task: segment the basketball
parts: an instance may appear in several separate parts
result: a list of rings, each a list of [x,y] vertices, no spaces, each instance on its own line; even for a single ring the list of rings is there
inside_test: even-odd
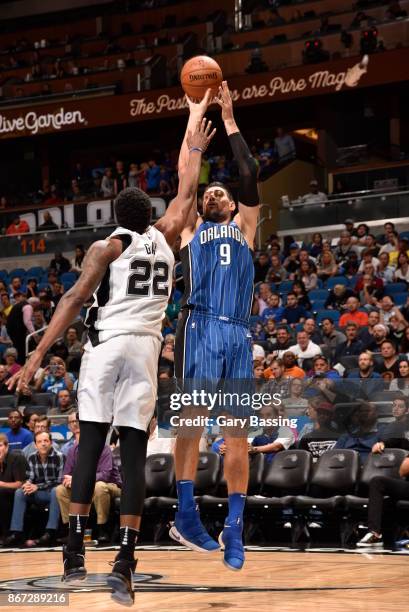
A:
[[[199,100],[203,98],[208,88],[211,88],[213,93],[216,95],[223,79],[222,71],[217,62],[208,56],[197,56],[188,60],[184,65],[182,69],[180,78],[182,87],[185,93],[192,99]]]

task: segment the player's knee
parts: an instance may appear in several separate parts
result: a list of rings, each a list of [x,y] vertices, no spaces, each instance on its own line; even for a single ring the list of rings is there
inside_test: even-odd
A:
[[[94,493],[95,496],[102,495],[106,493],[107,491],[107,487],[105,482],[101,481],[97,481],[95,484]]]

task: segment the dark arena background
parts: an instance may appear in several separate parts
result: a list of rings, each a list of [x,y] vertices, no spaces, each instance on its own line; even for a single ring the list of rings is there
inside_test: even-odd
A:
[[[172,541],[167,534],[177,506],[173,452],[177,427],[173,406],[175,335],[185,289],[177,247],[173,286],[163,322],[156,415],[150,423],[146,468],[146,495],[134,577],[135,609],[181,612],[230,611],[403,610],[408,600],[409,490],[409,0],[42,0],[1,0],[0,13],[0,606],[16,610],[31,606],[108,610],[123,607],[111,600],[107,577],[119,545],[121,463],[117,429],[110,428],[85,535],[88,577],[80,586],[62,582],[61,548],[67,541],[73,449],[79,436],[76,393],[87,330],[83,319],[93,296],[50,349],[28,386],[18,392],[7,386],[46,331],[59,301],[81,275],[87,250],[94,241],[106,238],[117,226],[113,201],[122,188],[139,187],[151,198],[154,222],[163,217],[178,188],[178,157],[188,117],[188,106],[179,79],[183,63],[197,55],[209,55],[220,65],[232,95],[235,118],[257,164],[260,213],[254,246],[254,293],[250,322],[254,375],[248,389],[276,394],[280,401],[261,407],[261,417],[247,432],[250,478],[244,517],[245,566],[234,574],[221,564],[222,552],[204,556]],[[220,425],[215,418],[204,425],[195,492],[203,523],[216,540],[227,512],[227,490],[223,472],[226,449]],[[226,184],[237,199],[240,175],[216,103],[206,113],[218,130],[201,162],[198,198],[199,211],[205,187],[214,180]],[[33,472],[32,466],[40,454],[33,437],[39,432],[50,432],[60,469],[51,476],[47,461]],[[42,491],[35,498],[31,483]]]

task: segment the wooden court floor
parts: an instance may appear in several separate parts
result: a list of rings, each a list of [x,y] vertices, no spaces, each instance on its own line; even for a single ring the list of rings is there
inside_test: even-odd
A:
[[[159,549],[137,551],[138,559],[135,606],[136,611],[185,612],[228,611],[234,612],[251,611],[257,612],[288,611],[306,612],[320,610],[338,611],[353,610],[406,610],[408,605],[409,580],[408,576],[409,556],[365,553],[249,551],[245,568],[240,572],[231,572],[223,566],[219,552],[207,556],[185,550]],[[60,582],[61,553],[55,551],[43,552],[1,552],[0,557],[0,600],[4,606],[4,592],[69,591],[69,608],[41,607],[42,610],[122,610],[126,608],[113,602],[104,583],[104,574],[110,571],[108,562],[114,558],[115,551],[90,550],[86,552],[89,581],[80,588],[68,587]],[[9,610],[27,610],[29,608],[15,605],[5,608]]]

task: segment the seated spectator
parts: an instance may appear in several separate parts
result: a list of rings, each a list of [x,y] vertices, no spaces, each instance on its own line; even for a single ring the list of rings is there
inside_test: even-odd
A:
[[[112,168],[106,168],[104,172],[104,176],[102,177],[101,186],[101,190],[103,198],[111,198],[115,196],[115,181],[113,177],[113,173]]]
[[[278,323],[280,323],[283,317],[284,309],[280,304],[280,297],[278,293],[273,293],[267,297],[267,308],[263,312],[262,317],[262,321],[265,322],[269,319],[272,319]]]
[[[380,250],[377,244],[377,242],[376,238],[373,234],[367,233],[363,240],[359,241],[360,245],[362,243],[365,248],[365,250],[370,250],[368,251],[372,252],[373,257],[378,258],[379,250]],[[379,264],[378,267],[379,269]]]
[[[399,473],[400,478],[383,476],[376,476],[372,478],[369,484],[368,519],[368,531],[357,543],[357,547],[373,547],[375,548],[383,546],[382,525],[382,518],[383,508],[385,500],[405,500],[409,499],[409,458],[405,458],[400,466]]]
[[[97,514],[98,536],[98,540],[99,544],[105,544],[111,541],[111,536],[108,531],[108,523],[111,500],[120,497],[122,484],[120,475],[118,469],[114,463],[111,450],[109,446],[105,445],[100,456],[97,467],[95,489],[94,488],[93,503]],[[61,513],[62,522],[68,529],[69,517],[69,506],[71,499],[71,491],[72,475],[76,464],[78,460],[78,444],[81,432],[77,431],[75,443],[68,452],[63,473],[62,483],[57,486],[55,493]]]
[[[350,232],[346,230],[341,232],[339,243],[335,250],[334,255],[338,264],[344,265],[349,256],[353,253],[359,257],[359,249],[354,243]]]
[[[347,324],[345,329],[346,341],[343,343],[338,345],[335,351],[334,359],[334,363],[337,364],[344,357],[358,355],[365,349],[361,341],[358,337],[358,328],[357,323],[351,322]]]
[[[74,401],[72,400],[70,392],[66,389],[60,389],[57,394],[57,404],[52,408],[48,411],[48,415],[52,420],[55,425],[59,424],[63,424],[66,422],[66,418],[56,419],[54,415],[62,415],[66,416],[77,412],[77,407]]]
[[[264,282],[270,267],[270,263],[269,258],[267,253],[262,252],[254,263],[254,283]]]
[[[287,298],[286,306],[284,309],[281,322],[286,324],[291,327],[295,327],[299,323],[303,323],[307,317],[308,314],[304,307],[298,305],[297,297],[295,293],[288,293]]]
[[[333,357],[338,346],[346,341],[346,336],[341,332],[335,329],[335,323],[330,318],[326,318],[321,321],[322,329],[322,344],[331,349],[332,357]]]
[[[302,202],[306,204],[317,204],[326,203],[328,200],[327,195],[323,192],[319,190],[318,180],[312,179],[310,182],[310,191],[302,197]]]
[[[278,126],[277,131],[277,135],[274,141],[275,149],[278,160],[280,164],[284,163],[296,158],[296,149],[293,137],[290,134],[286,133],[284,129]]]
[[[305,387],[303,379],[297,378],[292,379],[286,379],[289,383],[288,388],[288,397],[282,397],[284,405],[289,412],[302,410],[307,408],[308,400],[304,396]]]
[[[375,326],[379,324],[380,320],[380,316],[378,310],[371,310],[368,314],[368,320],[366,328],[361,329],[359,333],[359,337],[363,343],[366,348],[373,351],[374,336],[374,332]]]
[[[409,257],[409,239],[405,237],[400,237],[398,241],[398,243],[397,250],[390,252],[390,265],[395,266],[397,266],[398,258],[400,253],[403,252],[407,254]]]
[[[251,327],[251,332],[252,338],[254,342],[260,341],[264,341],[266,338],[263,323],[262,321],[258,321],[254,326],[255,327]],[[274,319],[269,319],[272,320]]]
[[[308,248],[310,256],[316,259],[317,258],[321,255],[323,248],[323,238],[321,233],[317,232],[316,232],[312,235],[311,242],[311,243]]]
[[[315,378],[336,380],[340,379],[339,373],[335,370],[330,368],[330,364],[328,360],[325,356],[321,355],[317,355],[313,360],[313,368],[309,375],[311,378]]]
[[[323,342],[322,336],[314,319],[313,318],[309,318],[304,321],[303,329],[309,336],[311,341],[318,345],[322,344]]]
[[[75,255],[71,263],[71,267],[70,271],[79,274],[81,274],[85,257],[86,252],[83,245],[77,245],[75,248]]]
[[[299,247],[297,243],[294,242],[289,245],[289,252],[288,256],[284,259],[283,264],[284,269],[285,269],[288,276],[293,281],[296,273],[299,267]]]
[[[338,267],[336,263],[335,259],[332,253],[328,251],[324,251],[321,256],[317,268],[317,274],[318,278],[325,282],[331,277],[336,275],[338,271]]]
[[[314,461],[326,452],[334,447],[339,435],[333,424],[334,409],[333,405],[319,396],[314,396],[308,400],[308,405],[307,414],[311,422],[306,424],[301,431],[299,437],[297,447],[301,449],[310,451]]]
[[[272,360],[268,368],[264,369],[264,378],[269,380],[264,389],[264,392],[272,394],[278,393],[282,398],[288,396],[290,380],[284,373],[285,370],[283,361],[277,358]]]
[[[309,298],[307,290],[302,280],[295,280],[292,286],[291,292],[295,294],[297,298],[297,304],[307,310],[311,310],[312,306]]]
[[[401,252],[398,257],[397,263],[397,267],[393,278],[394,282],[406,282],[409,286],[409,258],[407,253]]]
[[[49,272],[55,272],[58,276],[64,273],[69,271],[71,267],[69,260],[63,256],[62,252],[56,252],[53,259],[51,261],[49,267]]]
[[[393,252],[398,251],[399,239],[399,234],[394,230],[385,235],[385,241],[379,252],[379,256],[385,253],[389,255]]]
[[[351,431],[340,436],[335,445],[336,449],[349,449],[356,450],[359,454],[361,459],[361,463],[365,462],[374,445],[378,440],[377,413],[376,406],[369,402],[362,402],[357,410],[355,417],[356,427]]]
[[[12,343],[7,331],[6,322],[7,321],[5,316],[0,314],[0,358],[1,360],[2,356],[7,349],[11,347]]]
[[[312,359],[318,355],[321,355],[322,352],[320,347],[312,342],[309,335],[306,331],[301,331],[297,333],[297,344],[290,346],[289,351],[295,355],[299,366],[302,367],[304,360],[308,359]]]
[[[383,359],[383,363],[375,368],[381,375],[386,372],[391,372],[396,379],[399,375],[399,361],[396,348],[393,342],[389,340],[384,340],[381,345],[381,354]]]
[[[37,413],[32,411],[29,406],[26,406],[24,410],[23,419],[23,427],[29,431],[34,435],[35,424],[38,420],[40,418],[38,414]]]
[[[47,415],[42,415],[38,417],[36,421],[35,420],[33,435],[33,441],[23,449],[22,453],[27,460],[32,454],[37,452],[37,448],[35,442],[35,435],[38,433],[46,432],[50,433],[51,422]],[[54,450],[58,451],[59,449],[58,444],[53,441],[52,444]]]
[[[74,327],[69,327],[66,333],[65,344],[67,348],[70,355],[74,353],[80,353],[82,350],[82,344],[78,338],[77,329]]]
[[[399,369],[399,376],[392,381],[390,387],[390,391],[400,391],[404,396],[409,396],[409,362],[408,358],[401,358],[398,365]]]
[[[279,255],[272,255],[270,259],[270,266],[267,272],[266,278],[265,279],[267,283],[279,283],[283,281],[286,277],[287,273],[281,262]]]
[[[259,286],[258,291],[255,292],[254,302],[253,305],[252,314],[262,316],[264,311],[267,307],[267,301],[268,297],[272,294],[271,287],[266,283],[261,283]]]
[[[47,323],[49,323],[54,312],[55,308],[55,304],[51,298],[51,289],[45,290],[39,292],[40,306],[43,312],[44,317]]]
[[[368,321],[368,315],[366,312],[362,312],[358,310],[360,303],[358,298],[352,296],[347,299],[346,306],[347,311],[341,317],[339,321],[339,327],[345,327],[348,323],[353,322],[358,326],[366,326]]]
[[[401,343],[404,336],[405,331],[407,327],[406,321],[396,316],[392,316],[389,322],[389,334],[388,338],[394,342],[397,346]]]
[[[378,304],[379,308],[380,320],[382,324],[389,325],[390,319],[394,316],[403,321],[407,324],[401,312],[395,305],[393,298],[388,295],[384,295],[381,299]]]
[[[7,385],[7,381],[10,377],[10,375],[5,365],[1,364],[0,365],[0,396],[10,395],[10,391],[8,389]]]
[[[384,285],[393,282],[395,274],[395,269],[389,263],[389,253],[380,253],[379,257],[379,264],[377,272],[377,276],[383,281]]]
[[[37,543],[42,546],[48,546],[54,543],[56,531],[58,527],[60,513],[54,488],[61,482],[63,470],[63,455],[53,449],[50,432],[39,432],[35,437],[37,452],[31,455],[28,460],[29,467],[27,474],[28,478],[22,486],[15,494],[10,530],[10,535],[5,542],[7,546],[14,546],[22,543],[24,519],[27,504],[35,503],[48,507],[48,519],[45,532],[40,538]],[[33,545],[30,540],[25,545]]]
[[[360,339],[365,343],[367,349],[375,353],[380,353],[382,344],[388,337],[389,330],[384,324],[378,323],[373,327],[372,334],[372,338],[367,344],[364,340],[365,336],[359,335]],[[369,328],[365,331],[369,332]],[[369,335],[370,338],[370,332]]]
[[[272,349],[276,342],[277,334],[277,327],[274,319],[272,318],[268,318],[264,326],[264,334],[265,338],[269,343],[270,344],[269,348]]]
[[[337,284],[330,291],[325,303],[325,308],[328,309],[342,310],[346,309],[346,303],[349,298],[355,296],[353,290],[349,288],[342,284]]]
[[[8,412],[8,427],[4,432],[8,439],[10,450],[21,450],[31,443],[33,439],[32,433],[22,427],[23,418],[18,409],[13,409]]]
[[[275,343],[273,343],[271,349],[274,357],[282,358],[284,352],[288,350],[292,343],[292,338],[290,333],[286,326],[279,326],[277,329]]]
[[[9,296],[7,292],[3,291],[0,295],[1,301],[1,307],[0,314],[7,319],[13,307],[13,305],[11,304]]]
[[[359,297],[360,303],[367,309],[377,306],[378,300],[382,299],[384,294],[383,283],[381,279],[376,277],[370,272],[364,272],[355,285],[355,291]],[[367,268],[373,268],[370,264]]]
[[[160,357],[159,364],[161,367],[165,367],[170,368],[173,374],[174,366],[174,360],[175,338],[174,334],[167,334],[164,339],[164,342]]]
[[[271,463],[277,453],[283,450],[287,450],[295,443],[295,437],[294,433],[289,427],[277,425],[278,426],[269,426],[263,427],[263,432],[254,438],[249,446],[249,455],[263,453],[267,463]],[[285,409],[283,405],[277,406],[265,406],[259,411],[259,419],[275,419],[277,420],[285,418]]]
[[[44,219],[43,223],[38,226],[38,230],[57,230],[58,226],[54,221],[50,212],[46,211],[44,214]]]
[[[296,357],[292,351],[286,351],[283,355],[282,359],[284,367],[284,371],[283,376],[289,378],[304,378],[306,375],[303,369],[296,365],[297,363]]]
[[[12,514],[15,491],[18,490],[26,479],[27,464],[25,458],[19,453],[12,452],[9,448],[9,443],[7,437],[4,433],[0,433],[0,539],[3,540],[10,528],[10,523]]]
[[[394,417],[394,421],[388,423],[380,429],[379,436],[379,442],[376,443],[372,449],[372,453],[382,453],[386,447],[400,448],[402,444],[407,450],[409,442],[409,398],[403,395],[401,397],[397,397],[393,400],[392,411],[392,416]]]
[[[317,285],[318,279],[316,268],[314,264],[307,261],[303,261],[300,265],[298,272],[297,270],[297,275],[304,284],[306,291],[309,291],[315,289]]]
[[[12,301],[15,301],[16,297],[17,296],[21,295],[22,282],[20,277],[13,277],[9,286],[9,290]]]
[[[364,249],[362,253],[362,260],[360,264],[358,269],[358,273],[362,273],[363,272],[366,265],[371,264],[373,267],[375,272],[377,272],[379,265],[379,261],[380,260],[375,257],[373,257],[373,252],[369,249]]]
[[[7,229],[6,234],[9,235],[16,235],[30,232],[30,229],[28,224],[26,220],[21,220],[19,215],[16,215],[13,220],[13,221],[9,226]]]
[[[66,366],[63,359],[54,355],[50,360],[49,364],[41,373],[35,383],[35,387],[36,391],[45,391],[57,394],[59,390],[64,389],[71,391],[75,382],[75,378],[73,374],[66,371]]]
[[[358,362],[358,369],[353,369],[346,372],[346,378],[350,379],[361,388],[364,395],[360,397],[366,397],[370,398],[374,393],[381,392],[384,388],[384,384],[381,375],[374,370],[374,363],[372,353],[369,351],[364,351],[359,355]]]
[[[79,434],[79,418],[77,412],[71,412],[68,416],[67,425],[72,435],[66,443],[61,447],[61,451],[66,458],[69,451],[74,444],[77,439],[77,434]]]

